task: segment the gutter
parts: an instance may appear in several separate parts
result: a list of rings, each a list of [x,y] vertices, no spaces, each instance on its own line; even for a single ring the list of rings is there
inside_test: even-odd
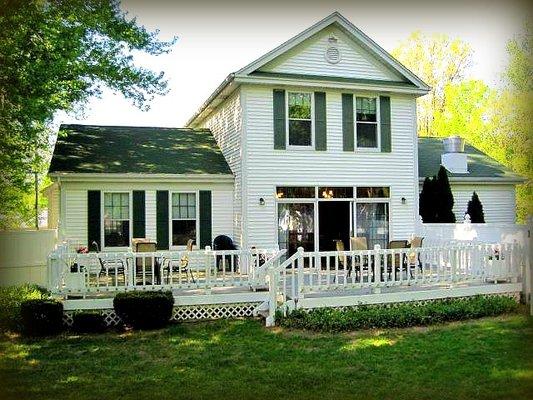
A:
[[[214,99],[234,80],[235,73],[230,73],[224,80],[215,90],[209,97],[200,107],[192,117],[186,122],[185,127],[190,127],[195,121],[207,108]]]
[[[521,184],[526,182],[526,179],[517,177],[515,178],[507,178],[485,177],[454,177],[452,176],[448,177],[449,183],[464,184],[470,184],[474,183],[482,185],[485,184],[489,185],[506,184]],[[419,177],[419,183],[423,183],[426,177]]]
[[[61,181],[66,182],[70,181],[97,182],[108,181],[117,182],[142,181],[165,182],[222,182],[233,183],[234,179],[233,174],[151,174],[129,173],[86,173],[64,172],[55,172],[49,174],[50,178],[55,181]]]

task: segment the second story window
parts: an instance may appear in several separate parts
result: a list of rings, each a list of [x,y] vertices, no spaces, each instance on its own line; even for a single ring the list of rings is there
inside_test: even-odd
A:
[[[312,93],[292,92],[288,92],[288,142],[289,146],[312,146],[313,139],[312,106]]]
[[[356,141],[356,147],[363,149],[378,149],[379,147],[378,122],[377,99],[370,97],[356,97],[356,125],[355,129]]]

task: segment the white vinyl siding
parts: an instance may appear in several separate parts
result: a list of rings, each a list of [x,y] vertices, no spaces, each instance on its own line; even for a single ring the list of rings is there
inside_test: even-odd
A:
[[[273,149],[273,105],[272,87],[250,86],[243,88],[247,102],[245,111],[247,116],[245,130],[247,154],[247,213],[250,217],[246,229],[247,238],[246,245],[262,247],[276,245],[277,220],[274,195],[276,186],[387,186],[391,188],[390,229],[391,239],[407,239],[414,233],[418,193],[416,184],[415,155],[417,150],[415,116],[415,98],[408,96],[391,96],[392,153],[357,153],[343,151],[341,90],[326,90],[327,134],[327,152],[318,152],[311,150],[292,152],[280,152]],[[265,205],[259,205],[260,197],[265,199]],[[406,204],[402,204],[401,197],[406,198]],[[296,88],[289,88],[286,90],[299,90]]]
[[[463,221],[465,212],[466,212],[468,203],[471,199],[473,191],[476,191],[483,206],[485,218],[485,222],[490,223],[515,223],[515,210],[516,202],[514,185],[458,185],[452,183],[452,192],[454,196],[454,211],[457,222]]]
[[[234,214],[233,221],[233,228],[230,230],[225,230],[225,234],[230,236],[237,244],[241,244],[242,232],[242,194],[243,188],[242,184],[243,174],[241,138],[242,136],[242,111],[240,90],[238,90],[226,100],[202,123],[202,127],[210,129],[235,177],[234,185],[234,197],[232,206]]]
[[[69,182],[63,181],[61,185],[63,207],[66,211],[60,215],[66,220],[61,222],[61,236],[59,240],[70,239],[75,246],[87,246],[87,190],[101,190],[101,196],[105,192],[142,190],[146,191],[146,237],[156,241],[156,190],[169,190],[169,195],[173,192],[197,192],[201,190],[210,190],[212,194],[212,226],[213,238],[219,234],[231,235],[233,218],[232,213],[233,183],[210,183],[186,182],[174,183],[154,182],[146,179],[133,182]]]
[[[388,68],[338,29],[334,28],[328,28],[318,33],[286,53],[259,69],[266,72],[287,73],[310,75],[334,76],[353,78],[401,81],[400,75]],[[336,46],[339,50],[341,59],[339,63],[333,64],[327,62],[325,55],[326,50],[330,44],[328,40],[332,35],[338,39]]]
[[[66,184],[62,183],[61,190],[65,191],[64,199],[65,203],[60,206],[64,211],[65,219],[64,224],[60,222],[65,236],[59,240],[68,239],[72,249],[82,246],[87,246],[87,219],[88,215],[87,206],[87,190],[82,190],[76,189],[70,190]]]

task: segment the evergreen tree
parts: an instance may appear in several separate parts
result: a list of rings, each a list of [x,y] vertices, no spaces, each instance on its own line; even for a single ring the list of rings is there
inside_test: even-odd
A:
[[[435,183],[436,177],[430,178],[431,177],[426,177],[423,184],[422,190],[419,196],[419,213],[424,223],[432,223],[436,222],[436,218],[435,195]]]
[[[483,208],[483,206],[476,192],[474,191],[471,199],[468,203],[467,208],[467,214],[469,214],[472,223],[485,223]]]
[[[456,219],[453,210],[454,200],[450,185],[445,167],[441,166],[438,172],[436,181],[435,182],[435,190],[437,214],[436,218],[438,223],[455,223]]]

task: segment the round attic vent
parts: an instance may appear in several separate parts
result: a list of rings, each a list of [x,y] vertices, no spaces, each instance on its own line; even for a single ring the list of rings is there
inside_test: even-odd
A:
[[[340,52],[338,48],[334,46],[329,46],[326,50],[325,57],[328,62],[332,64],[336,64],[341,61],[341,57]]]

